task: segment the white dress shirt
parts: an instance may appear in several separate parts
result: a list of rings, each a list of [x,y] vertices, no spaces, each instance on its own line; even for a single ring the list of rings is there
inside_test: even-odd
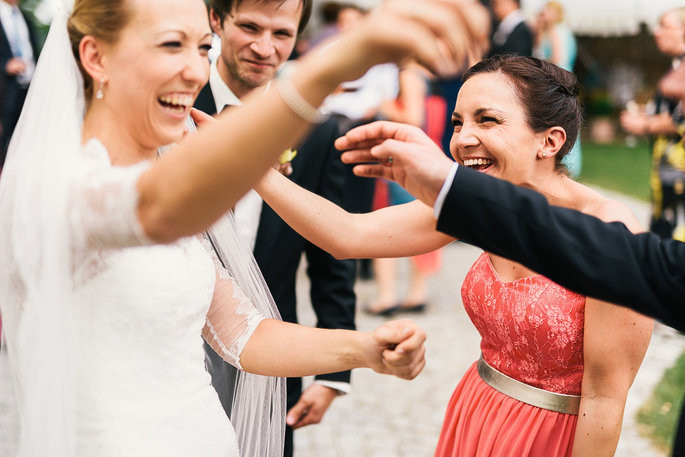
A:
[[[519,24],[525,21],[525,17],[521,10],[514,10],[502,20],[492,38],[493,43],[499,46],[505,45],[504,44],[511,33]]]
[[[263,200],[255,190],[250,190],[235,206],[234,210],[238,234],[242,240],[248,244],[253,252],[254,250],[261,214]],[[210,71],[209,82],[217,109],[220,112],[225,105],[237,106],[243,104],[240,100],[231,90],[223,80],[219,74],[216,59],[210,63]],[[351,385],[348,383],[335,381],[321,380],[317,380],[315,383],[328,387],[337,391],[341,394],[346,394],[351,392]],[[270,82],[266,85],[265,90],[269,88]]]
[[[6,36],[9,42],[12,54],[16,57],[21,58],[26,63],[26,69],[23,74],[17,75],[17,80],[21,86],[28,86],[35,70],[35,62],[29,34],[28,26],[17,6],[10,5],[4,1],[0,0],[0,21]]]
[[[234,211],[238,233],[242,240],[247,243],[251,250],[254,250],[261,213],[263,200],[255,190],[250,190],[235,206]],[[237,106],[243,104],[240,100],[231,90],[223,80],[218,72],[217,59],[210,64],[210,71],[209,82],[218,112],[221,112],[226,105]]]

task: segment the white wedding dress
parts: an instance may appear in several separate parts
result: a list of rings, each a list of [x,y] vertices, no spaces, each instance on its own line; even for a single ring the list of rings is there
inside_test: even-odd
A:
[[[262,317],[214,261],[201,240],[192,236],[167,245],[152,245],[146,240],[136,216],[137,199],[136,182],[149,163],[127,167],[111,167],[104,145],[93,139],[83,148],[91,163],[85,179],[73,185],[69,222],[74,233],[75,313],[77,317],[79,362],[78,373],[77,455],[111,457],[147,456],[151,457],[194,456],[238,457],[235,432],[220,403],[204,365],[202,333],[227,360],[240,368],[239,356],[247,340]],[[221,310],[209,311],[211,306],[223,294]],[[219,320],[218,324],[207,318],[208,312]]]

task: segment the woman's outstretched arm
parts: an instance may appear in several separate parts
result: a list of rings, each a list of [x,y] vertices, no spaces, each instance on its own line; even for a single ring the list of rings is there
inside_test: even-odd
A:
[[[349,370],[355,368],[370,368],[381,374],[391,374],[404,379],[412,379],[418,375],[425,365],[425,333],[411,321],[407,320],[389,322],[371,332],[344,330],[317,329],[267,318],[260,323],[247,343],[240,357],[241,364],[245,371],[257,374],[273,376],[297,377]]]
[[[317,195],[302,188],[275,171],[269,171],[256,188],[262,197],[279,215],[290,226],[307,239],[338,258],[378,258],[411,256],[433,251],[449,243],[455,239],[435,230],[436,221],[431,208],[418,201],[386,208],[364,214],[354,214]]]
[[[217,257],[213,256],[217,274],[211,306],[208,311],[203,336],[213,349],[225,360],[240,369],[256,374],[283,377],[296,377],[337,372],[362,367],[371,368],[380,373],[391,374],[407,379],[413,379],[423,369],[425,332],[409,320],[389,322],[372,332],[365,332],[311,328],[274,319],[266,319],[258,312],[253,303],[240,289],[230,275],[220,264]]]
[[[274,84],[265,94],[251,96],[242,107],[229,111],[214,125],[209,126],[199,134],[190,136],[143,174],[138,185],[140,195],[138,213],[144,231],[153,240],[163,242],[196,233],[206,228],[234,204],[263,174],[283,150],[295,143],[306,131],[308,124],[284,100],[281,94],[290,92],[290,105],[304,105],[291,99],[301,97],[308,105],[317,106],[341,81],[358,79],[370,66],[385,62],[399,62],[407,58],[414,58],[428,68],[439,73],[446,73],[457,69],[457,65],[466,53],[470,38],[467,25],[459,28],[466,3],[453,0],[432,0],[424,2],[419,9],[412,0],[392,0],[370,15],[357,27],[347,32],[323,49],[308,54],[285,86],[280,83]],[[283,92],[283,87],[289,87],[300,94],[293,96],[293,90]]]

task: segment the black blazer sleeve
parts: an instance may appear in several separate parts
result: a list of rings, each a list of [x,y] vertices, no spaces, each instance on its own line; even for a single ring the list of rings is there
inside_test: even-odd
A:
[[[579,293],[623,305],[655,318],[681,331],[685,330],[685,243],[672,240],[661,240],[651,233],[633,234],[621,223],[605,223],[596,218],[572,210],[550,206],[542,195],[459,166],[438,221],[438,230],[494,253],[521,263],[560,284]]]
[[[355,313],[356,297],[354,289],[355,260],[339,260],[311,243],[305,242],[305,253],[308,265],[307,272],[310,279],[310,296],[313,309],[317,317],[317,327],[335,329],[355,329]],[[335,149],[333,144],[338,135],[337,122],[327,122],[315,131],[310,140],[302,148],[314,148],[313,154],[325,154],[326,158],[318,184],[314,192],[338,205],[342,205],[344,182],[344,167],[340,159],[340,153]],[[350,382],[350,371],[316,376],[317,379],[345,382]]]

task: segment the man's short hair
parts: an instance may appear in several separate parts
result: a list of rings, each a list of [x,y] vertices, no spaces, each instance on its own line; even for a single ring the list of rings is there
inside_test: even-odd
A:
[[[220,19],[222,23],[226,17],[239,7],[243,0],[210,0],[210,6]],[[302,7],[302,12],[298,28],[298,34],[301,34],[308,23],[312,12],[312,0],[300,0]],[[265,4],[270,3],[277,2],[282,4],[285,0],[255,0],[256,2]]]

